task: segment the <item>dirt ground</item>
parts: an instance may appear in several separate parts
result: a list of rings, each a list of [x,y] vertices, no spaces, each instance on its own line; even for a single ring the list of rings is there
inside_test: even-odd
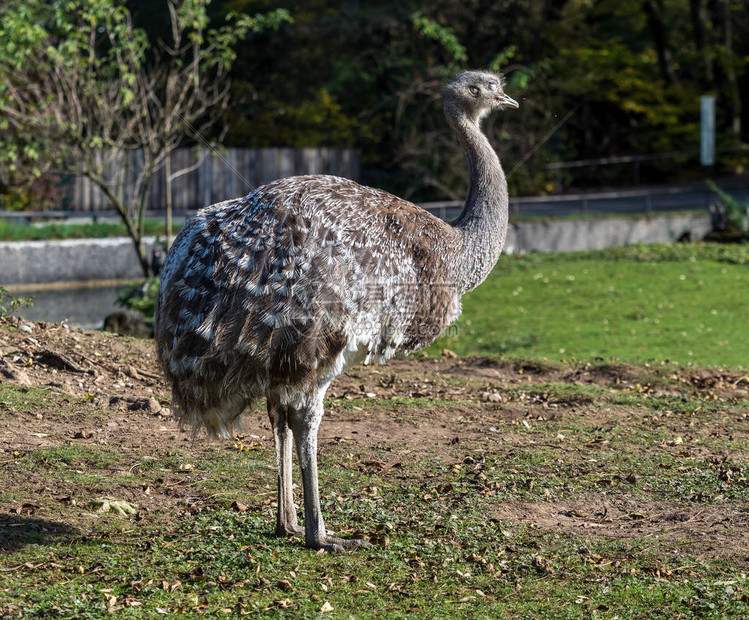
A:
[[[171,418],[169,390],[159,373],[152,341],[10,318],[0,322],[0,383],[29,387],[29,398],[36,387],[46,388],[58,397],[36,401],[32,408],[0,402],[0,491],[0,526],[22,519],[49,529],[86,528],[85,513],[70,506],[84,497],[113,496],[136,503],[146,515],[156,507],[173,506],[176,512],[189,509],[194,493],[179,471],[164,471],[160,484],[146,493],[128,481],[128,474],[144,455],[168,454],[178,448],[199,460],[209,447],[225,444],[180,430]],[[330,400],[320,434],[321,453],[336,443],[349,441],[361,451],[385,444],[406,446],[411,454],[436,454],[449,461],[457,443],[486,446],[496,454],[533,446],[534,439],[521,432],[486,433],[498,422],[552,419],[558,415],[580,416],[606,427],[607,413],[579,394],[570,399],[517,389],[548,382],[601,386],[611,390],[645,390],[656,395],[708,396],[734,402],[747,398],[748,377],[727,371],[651,369],[618,364],[598,366],[508,362],[485,359],[459,359],[447,351],[441,360],[398,359],[385,366],[359,367],[335,381],[328,394]],[[654,536],[666,541],[692,540],[692,550],[699,556],[749,558],[749,506],[740,503],[712,504],[643,501],[609,497],[603,494],[568,502],[496,502],[490,519],[532,523],[542,529],[577,532],[594,537]],[[50,485],[45,473],[18,469],[17,457],[39,449],[71,446],[106,446],[117,449],[124,457],[107,475],[84,489],[69,485]],[[456,402],[454,406],[431,408],[421,416],[399,417],[377,403],[394,398],[425,398]],[[248,413],[236,441],[272,447],[272,437],[264,412],[258,409]],[[383,472],[396,465],[399,455],[379,451],[377,459],[363,465]],[[745,409],[735,410],[737,422],[724,432],[749,436]],[[14,538],[0,538],[0,549],[13,552]],[[272,466],[272,451],[267,451],[268,467]],[[581,461],[590,455],[579,449]],[[344,406],[356,398],[356,407]]]

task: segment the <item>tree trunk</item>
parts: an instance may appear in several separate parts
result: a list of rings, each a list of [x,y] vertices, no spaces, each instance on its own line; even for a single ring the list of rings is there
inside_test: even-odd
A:
[[[671,51],[669,46],[664,16],[665,9],[663,0],[646,0],[643,7],[648,17],[648,22],[650,27],[657,53],[659,69],[662,77],[665,82],[672,84],[676,82],[676,77],[671,67]]]
[[[690,0],[690,7],[697,51],[701,54],[703,60],[704,80],[703,86],[709,89],[713,89],[715,80],[712,57],[707,45],[707,29],[706,22],[707,18],[706,13],[705,0]]]
[[[742,103],[734,64],[733,39],[730,4],[729,0],[721,0],[722,10],[723,35],[724,47],[724,60],[723,67],[727,83],[727,94],[731,118],[731,133],[736,141],[741,141],[741,123]]]
[[[172,190],[171,157],[171,151],[168,151],[165,157],[165,188],[166,194],[165,237],[165,248],[167,252],[171,246],[172,240],[172,230],[173,226],[172,217],[173,213]]]
[[[126,227],[127,232],[133,244],[140,266],[145,277],[151,277],[153,273],[143,240],[144,234],[144,223],[148,192],[150,186],[152,171],[150,171],[147,177],[144,176],[139,194],[134,219],[130,217],[127,207],[104,180],[102,175],[93,170],[90,165],[84,174],[103,191],[113,208],[117,211]],[[143,194],[143,184],[146,188]]]
[[[151,262],[146,254],[144,241],[145,231],[145,219],[148,202],[148,197],[154,171],[154,165],[149,153],[144,148],[144,165],[141,177],[141,182],[136,200],[136,233],[133,239],[136,244],[136,248],[143,272],[145,277],[153,277],[153,271]]]
[[[152,266],[146,251],[145,244],[143,238],[138,238],[132,237],[134,248],[144,277],[148,278],[153,276]]]

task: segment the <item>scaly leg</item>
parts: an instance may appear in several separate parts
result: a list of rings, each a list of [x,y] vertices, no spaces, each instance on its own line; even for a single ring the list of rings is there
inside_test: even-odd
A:
[[[308,547],[315,549],[324,549],[328,551],[343,552],[347,548],[372,545],[366,541],[355,539],[344,539],[328,536],[320,507],[317,461],[317,433],[323,414],[323,390],[310,399],[312,406],[295,411],[289,411],[289,422],[295,439],[302,477],[304,495],[305,533],[305,542]]]
[[[298,525],[296,510],[293,499],[292,476],[292,462],[293,440],[291,431],[288,426],[287,409],[269,395],[268,400],[268,413],[273,428],[278,478],[278,483],[276,536],[289,536],[300,535],[304,534],[304,528]]]

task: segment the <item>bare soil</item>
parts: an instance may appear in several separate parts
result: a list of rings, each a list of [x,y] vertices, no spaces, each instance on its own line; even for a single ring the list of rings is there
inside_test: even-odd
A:
[[[171,518],[206,498],[197,497],[188,470],[164,469],[157,484],[146,490],[129,476],[144,457],[159,457],[179,451],[186,463],[204,460],[209,447],[224,449],[229,444],[182,431],[171,419],[169,389],[159,372],[152,341],[10,318],[0,321],[0,382],[28,389],[29,404],[0,402],[0,531],[0,550],[11,553],[21,541],[12,534],[14,524],[40,528],[50,535],[82,532],[97,527],[97,514],[79,510],[80,504],[99,497],[112,497],[138,504],[140,519],[171,513]],[[363,463],[380,472],[402,461],[400,454],[439,456],[445,461],[455,460],[456,444],[475,454],[481,448],[498,456],[535,445],[533,437],[521,432],[524,421],[538,424],[561,417],[571,422],[581,418],[606,428],[613,409],[618,415],[651,416],[652,412],[639,408],[604,408],[578,392],[568,399],[531,389],[535,385],[556,382],[687,398],[714,398],[736,403],[747,397],[747,377],[725,370],[632,367],[624,364],[589,366],[457,358],[447,351],[441,360],[415,359],[396,360],[386,366],[356,368],[333,383],[320,436],[321,452],[347,441],[361,453],[384,444],[397,447]],[[495,502],[491,520],[530,524],[542,529],[577,532],[589,537],[619,538],[651,536],[667,541],[689,541],[690,550],[698,556],[749,558],[749,506],[741,503],[647,502],[601,494],[574,501]],[[18,458],[36,451],[70,446],[107,446],[122,457],[103,474],[84,483],[49,479],[48,469],[18,468]],[[272,467],[272,436],[263,410],[248,411],[236,442],[268,448],[262,455]],[[721,433],[749,437],[745,409],[727,410],[731,419],[724,428],[694,426],[693,435]],[[596,447],[567,448],[568,456],[584,462]],[[668,428],[670,418],[655,416],[653,423]],[[518,421],[518,432],[507,432],[507,421]],[[419,410],[403,399],[413,399],[426,405]],[[719,461],[727,456],[719,451],[706,455]],[[398,416],[400,403],[410,411],[408,416]],[[51,391],[48,396],[34,392],[37,387]],[[504,421],[503,432],[490,431]],[[655,447],[643,445],[644,455]]]

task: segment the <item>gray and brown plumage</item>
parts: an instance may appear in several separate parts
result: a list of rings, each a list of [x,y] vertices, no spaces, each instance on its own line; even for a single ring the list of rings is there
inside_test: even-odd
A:
[[[498,157],[479,127],[482,118],[493,109],[519,106],[503,92],[502,78],[492,72],[464,72],[443,89],[443,106],[447,120],[464,148],[470,169],[469,193],[462,215],[450,225],[396,196],[340,178],[320,175],[286,178],[261,187],[247,196],[209,206],[191,219],[176,238],[164,264],[156,311],[155,332],[158,354],[166,375],[173,385],[173,407],[181,423],[225,437],[251,401],[265,396],[274,434],[278,472],[277,535],[303,534],[308,547],[338,551],[364,542],[329,537],[320,510],[317,467],[317,432],[323,416],[323,397],[332,380],[356,362],[385,362],[398,351],[410,352],[431,343],[460,313],[460,296],[482,282],[498,260],[507,230],[508,189]],[[305,528],[299,527],[292,494],[292,438],[296,444],[303,482]]]

